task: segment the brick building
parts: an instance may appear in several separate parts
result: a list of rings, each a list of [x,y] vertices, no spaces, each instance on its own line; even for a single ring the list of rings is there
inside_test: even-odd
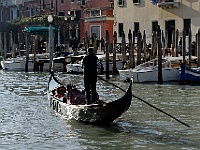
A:
[[[113,6],[112,8],[114,2],[111,0],[54,0],[0,0],[0,22],[10,21],[27,17],[52,14],[53,15],[62,16],[66,17],[65,23],[66,27],[65,30],[70,30],[69,33],[71,37],[75,37],[79,38],[81,43],[87,30],[88,36],[96,33],[97,38],[105,37],[105,31],[108,30],[110,35],[110,42],[113,38],[113,24],[114,20],[113,13]],[[70,27],[67,27],[68,23]]]

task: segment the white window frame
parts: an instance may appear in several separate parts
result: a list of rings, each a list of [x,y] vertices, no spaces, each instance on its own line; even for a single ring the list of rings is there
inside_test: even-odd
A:
[[[91,10],[90,13],[90,17],[102,16],[101,15],[101,10],[99,9],[95,9],[97,10]]]

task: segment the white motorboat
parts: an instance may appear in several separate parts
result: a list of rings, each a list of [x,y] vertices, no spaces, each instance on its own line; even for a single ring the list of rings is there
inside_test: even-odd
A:
[[[67,60],[68,65],[67,63],[66,67],[67,73],[72,73],[76,74],[83,73],[82,64],[82,60],[85,55],[79,55],[75,56],[73,55],[69,55],[66,60]]]
[[[153,59],[153,60],[147,62],[137,66],[137,67],[133,69],[119,70],[119,74],[121,78],[133,78],[133,82],[139,83],[146,82],[157,82],[158,80],[158,66],[157,64],[158,60],[157,59]],[[172,67],[172,63],[170,59],[168,58],[163,58],[162,61],[162,79],[164,82],[169,81],[178,81],[179,79],[179,67]],[[174,57],[173,59],[175,60]]]
[[[20,56],[22,57],[10,58],[4,61],[1,61],[1,65],[3,69],[3,70],[14,71],[25,71],[26,60],[26,56]],[[44,63],[42,67],[43,67],[43,71],[49,71],[49,56],[48,58],[49,54],[48,53],[44,53],[42,54],[36,54],[36,61],[43,61]],[[34,63],[33,64],[33,59],[34,55],[32,54],[29,55],[28,67],[28,71],[33,71]],[[54,66],[55,69],[54,70],[58,71],[62,71],[63,69],[63,64],[59,63],[55,63]],[[54,60],[58,59],[60,58],[54,58]],[[62,59],[64,59],[63,57]]]
[[[10,58],[4,61],[1,61],[1,63],[3,70],[16,71],[20,71],[25,70],[26,58],[25,56],[21,56],[23,57]],[[30,66],[32,65],[31,61],[30,63],[29,61]]]
[[[68,56],[67,61],[67,62],[71,62],[67,64],[66,67],[67,73],[75,73],[75,74],[79,73],[83,73],[82,64],[82,59],[83,59],[85,55],[80,55],[76,56]],[[101,62],[103,66],[104,69],[103,72],[107,71],[106,70],[106,55],[96,55]],[[123,63],[118,57],[116,61],[116,66],[117,70],[122,69],[123,67]],[[112,72],[113,65],[112,61],[112,57],[110,57],[109,68],[109,72]]]

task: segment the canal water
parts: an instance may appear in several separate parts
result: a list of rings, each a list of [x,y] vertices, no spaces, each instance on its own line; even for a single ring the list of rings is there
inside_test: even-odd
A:
[[[183,85],[181,86],[177,83],[166,83],[159,85],[155,83],[145,84],[133,84],[133,95],[137,96],[159,108],[187,124],[191,126],[190,128],[185,126],[164,114],[152,108],[140,100],[133,98],[131,106],[128,111],[110,125],[106,126],[100,126],[90,125],[62,118],[53,112],[49,107],[49,102],[46,95],[46,90],[49,73],[0,72],[0,122],[0,150],[69,150],[81,150],[85,149],[90,150],[98,149],[107,150],[131,150],[135,149],[142,150],[146,149],[151,150],[195,150],[200,149],[200,86]],[[124,92],[103,81],[98,80],[97,87],[101,99],[113,100],[122,96]],[[83,89],[83,84],[82,75],[72,75],[60,73],[56,73],[64,83],[69,82],[76,84],[78,88]],[[109,81],[126,90],[129,83],[125,83],[118,77],[112,77]]]

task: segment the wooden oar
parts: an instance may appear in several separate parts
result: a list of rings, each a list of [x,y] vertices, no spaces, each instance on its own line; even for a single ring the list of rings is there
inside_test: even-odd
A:
[[[166,112],[165,112],[162,110],[158,108],[146,101],[132,94],[133,97],[138,99],[143,102],[155,109],[159,111],[172,118],[182,124],[188,127],[191,127],[189,125],[183,122],[171,115]],[[98,78],[114,86],[118,88],[124,92],[127,92],[125,90],[118,86],[106,80],[99,76],[97,76]]]

